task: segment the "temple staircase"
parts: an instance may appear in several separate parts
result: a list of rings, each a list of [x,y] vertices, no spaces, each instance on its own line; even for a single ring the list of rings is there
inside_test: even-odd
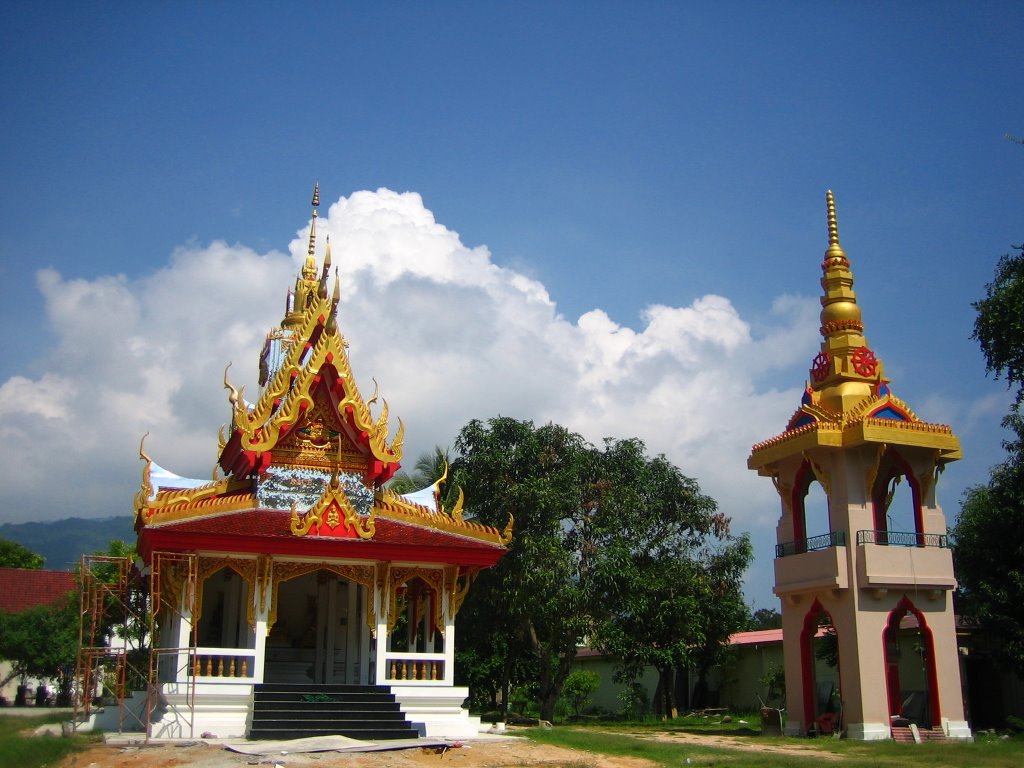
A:
[[[911,744],[935,741],[945,741],[946,737],[944,732],[941,727],[935,728],[913,727],[909,725],[891,725],[891,732],[893,740],[898,743],[907,743]],[[915,738],[914,730],[918,731]]]
[[[290,739],[329,735],[338,735],[365,741],[376,741],[417,738],[419,734],[406,718],[390,689],[384,686],[362,685],[269,684],[254,685],[252,719],[248,739]]]

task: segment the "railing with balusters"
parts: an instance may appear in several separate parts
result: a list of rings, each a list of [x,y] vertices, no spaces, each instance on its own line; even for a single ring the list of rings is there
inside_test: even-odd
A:
[[[387,660],[387,682],[405,682],[443,684],[445,676],[445,659],[443,654],[413,653],[409,654],[389,654]]]
[[[249,679],[253,677],[255,657],[252,653],[245,653],[248,649],[195,648],[190,656],[189,671],[194,678],[230,679],[234,680]]]

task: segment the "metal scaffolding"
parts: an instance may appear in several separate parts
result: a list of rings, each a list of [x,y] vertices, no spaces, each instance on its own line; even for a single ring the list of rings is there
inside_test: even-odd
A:
[[[126,720],[130,720],[150,738],[152,734],[152,714],[158,705],[161,681],[187,679],[185,697],[189,735],[194,727],[194,676],[177,674],[177,660],[183,656],[192,664],[197,634],[190,620],[195,611],[196,555],[185,553],[153,552],[150,567],[140,571],[132,557],[84,555],[81,562],[80,617],[74,705],[76,726],[89,718],[94,707],[105,698],[112,697],[118,707],[118,732],[123,731]],[[165,627],[179,626],[182,621],[189,621],[189,647],[181,648],[164,645]],[[140,711],[126,706],[129,696],[138,691],[145,691],[145,707]]]

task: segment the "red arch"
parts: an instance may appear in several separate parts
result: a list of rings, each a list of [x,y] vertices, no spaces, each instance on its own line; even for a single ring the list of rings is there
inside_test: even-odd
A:
[[[891,612],[882,634],[883,659],[887,661],[886,634],[891,631],[898,632],[900,620],[907,613],[913,613],[917,620],[927,652],[926,670],[928,686],[928,695],[931,723],[933,727],[941,723],[941,715],[933,633],[925,620],[925,616],[905,594]],[[886,674],[887,697],[890,709],[890,715],[897,715],[902,713],[894,710],[894,702],[900,702],[900,691],[893,690],[894,680],[890,680],[890,675]]]
[[[813,640],[817,634],[818,628],[818,617],[823,613],[827,615],[833,628],[838,633],[832,615],[816,597],[805,617],[800,637],[801,667],[801,690],[803,702],[803,726],[806,732],[815,721],[815,708]],[[840,653],[837,671],[840,690],[842,690],[842,658]]]
[[[914,511],[914,522],[919,546],[923,546],[923,535],[924,531],[922,501],[920,485],[909,464],[898,451],[889,448],[883,458],[879,474],[871,491],[872,510],[875,530],[881,532],[888,532],[885,506],[883,501],[889,481],[898,476],[905,478],[911,488]],[[877,543],[887,543],[881,540]]]
[[[806,527],[806,499],[812,483],[817,480],[810,462],[805,459],[795,473],[791,496],[791,504],[793,523],[793,535],[797,553],[804,552],[803,545],[808,537]],[[831,500],[827,499],[828,504],[827,509],[829,532],[831,532]]]

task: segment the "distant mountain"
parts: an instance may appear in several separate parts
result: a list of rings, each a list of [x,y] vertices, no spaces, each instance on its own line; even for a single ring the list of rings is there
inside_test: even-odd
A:
[[[52,570],[72,570],[80,563],[81,555],[106,551],[111,541],[117,539],[133,544],[136,539],[132,516],[85,519],[75,517],[52,521],[13,524],[7,523],[0,525],[0,537],[17,542],[45,558],[44,568]]]

